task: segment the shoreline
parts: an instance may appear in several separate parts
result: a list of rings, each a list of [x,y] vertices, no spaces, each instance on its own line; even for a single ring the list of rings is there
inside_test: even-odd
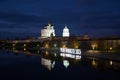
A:
[[[86,57],[93,57],[103,59],[107,59],[116,61],[120,61],[120,54],[118,53],[102,52],[103,51],[93,50],[95,51],[91,50],[86,50],[88,51],[81,51],[81,54],[79,55]],[[43,48],[35,48],[31,50],[40,50],[44,52],[44,50],[47,50],[51,52],[59,52],[60,54],[59,48],[53,48],[49,49]],[[29,50],[28,49],[28,51],[29,51]]]
[[[97,58],[106,59],[117,61],[120,61],[120,54],[111,53],[101,52],[95,51],[93,52],[92,50],[90,51],[91,50],[84,52],[80,55],[83,56],[87,57],[85,56],[89,57],[93,57]]]

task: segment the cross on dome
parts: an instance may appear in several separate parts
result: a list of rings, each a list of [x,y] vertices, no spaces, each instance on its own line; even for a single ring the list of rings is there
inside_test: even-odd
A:
[[[66,23],[65,25],[65,29],[68,29]]]

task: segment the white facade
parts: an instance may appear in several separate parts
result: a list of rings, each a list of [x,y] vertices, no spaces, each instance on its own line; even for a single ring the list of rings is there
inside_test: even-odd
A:
[[[48,25],[44,27],[45,28],[41,30],[41,36],[42,38],[46,38],[51,36],[52,33],[54,37],[55,36],[55,32],[54,27],[50,24],[48,22]]]
[[[69,37],[70,35],[69,30],[66,25],[65,28],[63,30],[63,37]]]

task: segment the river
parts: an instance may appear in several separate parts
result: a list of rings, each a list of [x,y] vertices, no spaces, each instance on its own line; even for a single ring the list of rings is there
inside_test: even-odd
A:
[[[54,52],[45,51],[47,52],[35,51],[22,51],[14,50],[16,51],[8,50],[0,50],[0,80],[20,80],[18,79],[22,80],[26,79],[27,80],[69,80],[89,80],[87,79],[94,80],[115,80],[120,79],[120,62],[118,61],[109,60],[105,59],[101,59],[93,57],[86,57],[84,56],[67,54]]]

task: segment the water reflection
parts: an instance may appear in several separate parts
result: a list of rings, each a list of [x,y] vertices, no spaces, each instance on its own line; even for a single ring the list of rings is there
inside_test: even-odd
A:
[[[69,65],[69,61],[67,60],[63,60],[63,65],[67,68]]]
[[[14,54],[18,54],[23,53],[27,56],[32,56],[34,54],[28,51],[23,50],[25,51],[15,50],[13,50]]]
[[[39,54],[40,52],[38,49],[37,53]]]
[[[56,62],[48,59],[42,58],[41,59],[41,64],[45,66],[47,69],[51,71],[52,68],[54,68],[55,63]]]
[[[29,50],[29,51],[22,49],[24,50],[14,50],[12,51],[16,54],[15,55],[21,54],[19,53],[23,53],[27,56],[31,56],[35,55],[36,56],[40,56],[41,62],[40,60],[41,64],[42,65],[48,69],[50,71],[55,68],[53,67],[58,64],[55,63],[57,62],[61,62],[61,65],[65,67],[63,68],[69,68],[69,66],[78,66],[80,65],[90,67],[94,69],[97,69],[101,71],[112,70],[110,69],[115,70],[120,70],[120,62],[118,61],[109,60],[101,59],[90,57],[81,57],[81,55],[72,54],[55,52],[45,51],[44,52],[39,50]]]
[[[45,51],[45,55],[48,55],[50,53],[47,51]]]
[[[76,59],[81,59],[81,55],[72,54],[64,53],[60,53],[60,56],[65,57]]]
[[[93,58],[92,61],[92,65],[93,67],[97,67],[98,64],[96,60]]]
[[[85,65],[91,67],[95,69],[99,69],[101,71],[105,71],[113,69],[114,70],[120,70],[120,62],[119,61],[115,61],[102,59],[89,57],[84,57],[83,59],[83,56],[81,60],[83,61],[81,61],[83,65]]]
[[[111,59],[110,62],[111,67],[113,63]]]
[[[27,56],[34,56],[32,55],[40,56],[41,61],[41,65],[42,65],[48,69],[50,72],[53,68],[54,70],[54,68],[56,61],[58,61],[62,63],[62,66],[66,67],[64,68],[69,68],[67,67],[71,65],[75,65],[79,64],[79,62],[81,59],[81,55],[76,54],[72,54],[66,53],[68,54],[65,53],[51,52],[47,50],[46,51],[34,50],[29,50],[29,51],[22,49],[24,50],[13,50],[14,53],[17,54],[23,53]]]

